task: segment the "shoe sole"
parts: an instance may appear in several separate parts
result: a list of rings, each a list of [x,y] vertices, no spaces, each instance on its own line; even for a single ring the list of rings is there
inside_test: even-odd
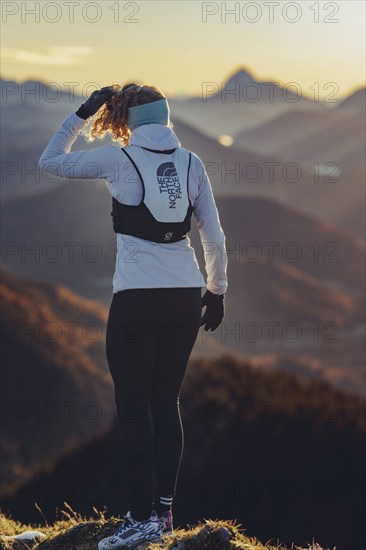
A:
[[[137,550],[141,548],[141,550],[150,543],[159,542],[161,542],[161,535],[159,534],[155,535],[155,534],[148,540],[143,540],[131,542],[126,542],[122,547],[121,545],[121,550]],[[99,550],[99,545],[98,548]]]

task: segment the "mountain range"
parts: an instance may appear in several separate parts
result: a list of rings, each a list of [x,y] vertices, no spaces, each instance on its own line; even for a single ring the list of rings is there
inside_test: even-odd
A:
[[[292,103],[278,98],[266,105],[242,102],[217,102],[214,96],[204,103],[201,98],[189,98],[183,101],[169,98],[172,122],[183,147],[192,150],[202,158],[211,181],[215,196],[257,195],[277,199],[290,206],[295,206],[326,221],[348,230],[365,240],[365,227],[362,206],[365,202],[365,178],[364,91],[358,90],[331,109],[306,97],[300,102]],[[1,148],[3,163],[2,196],[4,202],[21,196],[41,193],[58,183],[41,171],[36,163],[52,135],[66,117],[77,109],[84,98],[65,92],[56,94],[52,87],[40,82],[17,83],[1,80],[0,89],[5,99],[2,105]],[[250,81],[256,82],[248,71],[241,69],[228,78],[228,87],[241,87]],[[73,146],[73,150],[89,149],[100,145],[117,145],[108,138],[88,144],[80,135]],[[207,121],[221,124],[222,117],[231,128],[222,127],[216,132],[209,132]],[[219,141],[222,134],[233,136],[234,142],[231,146],[225,146]],[[253,124],[248,124],[248,116],[254,117]],[[256,118],[256,108],[261,114]],[[305,102],[306,108],[300,107]]]

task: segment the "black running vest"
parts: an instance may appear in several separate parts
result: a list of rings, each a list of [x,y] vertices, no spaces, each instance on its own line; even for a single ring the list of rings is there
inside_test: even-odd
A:
[[[126,147],[120,149],[130,160],[140,178],[143,189],[143,196],[139,205],[127,205],[112,197],[112,209],[111,213],[113,226],[115,232],[159,243],[170,243],[182,240],[187,236],[191,229],[191,219],[193,208],[189,195],[189,188],[188,184],[191,159],[191,153],[183,148],[160,151],[129,145],[127,154]],[[178,155],[174,155],[174,161],[163,156],[173,154],[176,150]],[[144,180],[149,182],[145,188]],[[138,161],[140,168],[136,166]]]

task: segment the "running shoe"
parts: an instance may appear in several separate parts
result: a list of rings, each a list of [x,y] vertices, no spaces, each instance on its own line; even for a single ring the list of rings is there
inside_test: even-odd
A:
[[[139,522],[133,519],[129,511],[124,517],[124,522],[116,531],[113,535],[103,539],[98,544],[98,550],[115,550],[133,548],[137,545],[146,542],[155,542],[161,540],[161,525],[157,514],[155,510],[153,510],[149,519]]]

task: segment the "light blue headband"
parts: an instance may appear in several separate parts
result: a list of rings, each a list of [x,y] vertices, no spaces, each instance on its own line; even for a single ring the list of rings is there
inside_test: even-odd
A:
[[[170,122],[170,109],[166,98],[162,98],[162,99],[152,102],[127,108],[128,110],[127,125],[132,132],[135,128],[144,124],[159,123],[168,126]]]

